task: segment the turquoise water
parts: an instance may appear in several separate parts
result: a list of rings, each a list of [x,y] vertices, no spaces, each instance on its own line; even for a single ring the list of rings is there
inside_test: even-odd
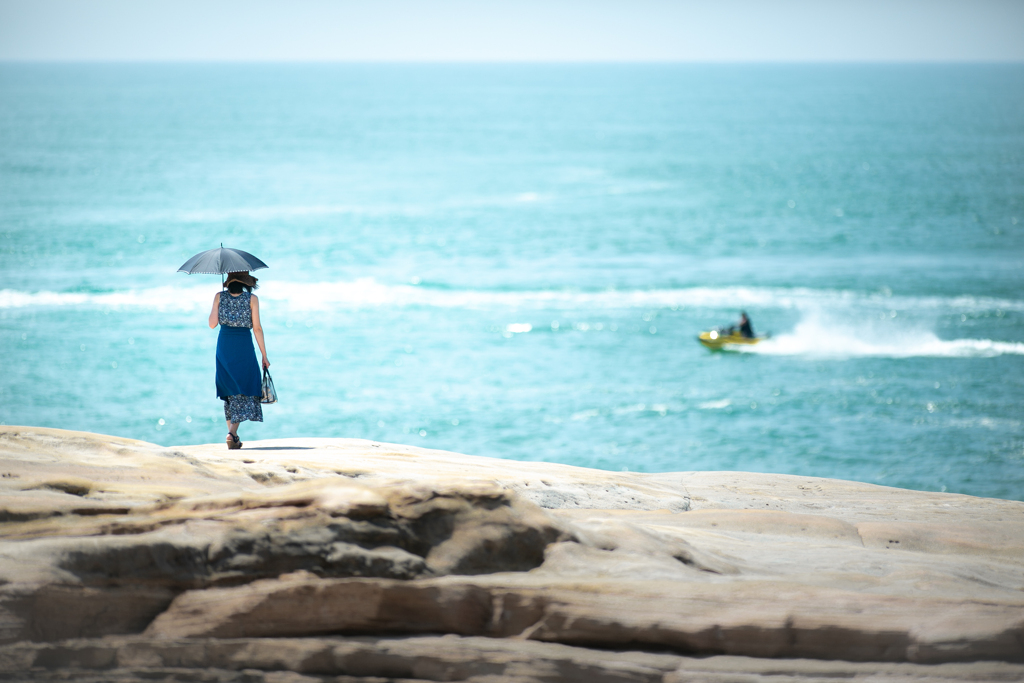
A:
[[[258,292],[280,404],[265,408],[266,423],[242,425],[242,439],[300,436],[359,437],[515,459],[555,461],[616,470],[739,470],[837,477],[903,487],[1024,499],[1024,66],[546,66],[0,65],[0,422],[96,431],[172,445],[223,441],[225,429],[213,382],[216,335],[205,323],[218,278],[174,272],[191,255],[222,243],[252,252],[267,262]],[[695,342],[697,332],[734,321],[742,308],[772,339],[745,353],[710,353]]]

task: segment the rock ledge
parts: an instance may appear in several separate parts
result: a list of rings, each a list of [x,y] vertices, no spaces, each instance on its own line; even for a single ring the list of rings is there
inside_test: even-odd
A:
[[[515,462],[350,439],[294,439],[247,443],[243,450],[227,452],[222,444],[171,448],[96,434],[0,426],[0,680],[140,680],[281,681],[406,679],[547,681],[824,680],[877,677],[904,680],[1024,680],[1024,503],[804,477],[738,473],[613,473],[545,463]]]

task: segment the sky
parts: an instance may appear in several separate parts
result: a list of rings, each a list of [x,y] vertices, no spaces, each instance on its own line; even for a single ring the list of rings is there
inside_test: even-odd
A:
[[[0,0],[0,61],[285,61],[396,62],[919,62],[1024,61],[1024,0],[625,0],[142,0]]]

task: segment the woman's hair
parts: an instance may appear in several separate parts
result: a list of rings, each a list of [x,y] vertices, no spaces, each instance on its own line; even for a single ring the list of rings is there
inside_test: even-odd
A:
[[[234,272],[229,273],[224,285],[232,294],[240,294],[244,290],[251,292],[258,287],[258,279],[247,272]]]

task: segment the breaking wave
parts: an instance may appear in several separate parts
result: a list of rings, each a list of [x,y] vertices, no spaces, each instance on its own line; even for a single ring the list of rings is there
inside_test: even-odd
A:
[[[653,309],[746,308],[812,311],[840,309],[891,310],[946,313],[951,312],[1024,311],[1024,301],[974,296],[942,297],[918,297],[836,290],[819,290],[803,288],[713,287],[586,291],[564,290],[519,290],[448,289],[421,285],[383,284],[369,277],[358,280],[310,283],[272,281],[261,285],[260,298],[283,304],[290,310],[301,311],[360,308],[418,306],[467,309],[606,310],[644,308]],[[160,310],[179,309],[184,310],[209,306],[216,283],[201,285],[184,285],[102,292],[72,292],[0,290],[0,309],[40,306],[152,307]]]

